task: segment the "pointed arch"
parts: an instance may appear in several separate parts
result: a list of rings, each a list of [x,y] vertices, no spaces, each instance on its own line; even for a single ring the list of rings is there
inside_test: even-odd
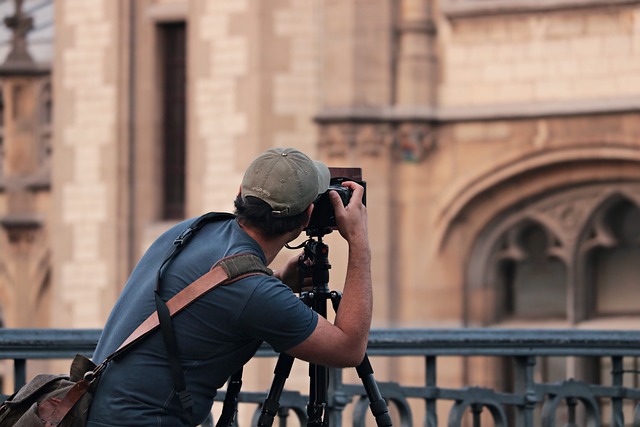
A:
[[[595,317],[615,315],[638,315],[640,311],[636,303],[640,296],[640,288],[638,284],[640,280],[640,216],[640,194],[622,189],[603,196],[592,212],[580,234],[575,247],[577,311],[578,321]]]
[[[614,181],[619,182],[640,181],[640,149],[637,145],[621,143],[606,145],[570,145],[560,148],[537,152],[507,160],[480,172],[450,189],[442,195],[436,215],[436,244],[440,251],[444,250],[459,219],[468,216],[488,199],[495,203],[484,218],[487,223],[501,211],[516,203],[566,188],[583,184]],[[497,193],[500,198],[494,198]]]

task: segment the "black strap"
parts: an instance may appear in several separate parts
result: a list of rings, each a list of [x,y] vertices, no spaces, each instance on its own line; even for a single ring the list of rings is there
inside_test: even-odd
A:
[[[157,272],[156,281],[156,291],[160,291],[160,283],[161,275],[164,269],[184,247],[187,242],[192,238],[194,234],[206,224],[210,222],[226,220],[235,218],[234,214],[227,213],[211,212],[201,216],[192,222],[174,241],[172,246]]]
[[[238,402],[238,396],[240,392],[242,384],[242,376],[243,370],[241,367],[240,370],[230,377],[220,417],[219,418],[216,427],[227,427],[231,426],[237,414]]]
[[[189,425],[193,425],[193,417],[192,413],[193,403],[192,397],[186,386],[184,374],[180,360],[175,333],[170,315],[169,310],[166,304],[161,298],[156,290],[155,297],[156,308],[160,322],[160,326],[167,353],[171,375],[173,380],[177,395],[188,421]]]
[[[191,394],[186,388],[185,378],[181,363],[176,339],[169,310],[166,304],[162,299],[159,294],[161,286],[161,279],[162,273],[170,263],[181,251],[194,234],[203,227],[206,223],[234,218],[233,214],[212,212],[203,215],[198,218],[187,227],[174,241],[172,247],[158,270],[156,279],[155,302],[163,338],[169,361],[171,374],[178,397],[186,415],[188,423],[193,426],[193,417],[192,413],[193,401]]]

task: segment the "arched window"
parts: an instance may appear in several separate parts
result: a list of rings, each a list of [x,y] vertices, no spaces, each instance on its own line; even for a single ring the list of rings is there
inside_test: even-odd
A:
[[[559,245],[557,238],[547,229],[539,223],[528,220],[513,226],[504,233],[496,247],[494,258],[498,260],[496,278],[501,300],[498,305],[502,314],[500,318],[518,318],[522,319],[543,318],[567,318],[567,285],[565,265],[555,254]]]
[[[640,298],[640,208],[627,198],[612,197],[595,212],[587,229],[587,238],[581,243],[582,247],[586,247],[583,277],[585,281],[585,289],[591,294],[586,316],[590,318],[614,315],[640,314],[640,307],[637,302]]]
[[[552,189],[525,199],[514,198],[512,204],[494,213],[477,234],[471,251],[468,255],[466,290],[469,324],[488,325],[511,328],[572,327],[617,329],[636,326],[640,315],[640,181],[588,183]],[[552,382],[569,377],[590,382],[607,384],[612,367],[610,358],[571,358],[550,356],[537,359],[534,374],[538,382]],[[514,382],[511,360],[496,363],[496,384],[507,391]],[[630,372],[624,377],[630,386],[640,384],[640,358],[627,357],[622,361],[624,369]],[[635,405],[631,404],[625,410],[625,418],[634,413]]]

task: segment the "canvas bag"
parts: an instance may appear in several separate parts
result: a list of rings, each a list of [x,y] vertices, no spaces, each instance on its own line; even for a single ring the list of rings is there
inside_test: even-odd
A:
[[[91,373],[97,367],[92,361],[78,354],[71,364],[70,375],[63,375],[41,374],[36,376],[18,391],[8,398],[0,407],[0,426],[30,427],[35,426],[50,426],[73,427],[86,425],[87,416],[100,375],[84,378],[85,373]]]
[[[70,375],[41,374],[36,376],[10,397],[0,407],[0,427],[85,427],[91,403],[101,375],[109,361],[123,353],[161,325],[157,310],[149,316],[122,344],[118,349],[97,366],[89,359],[77,354],[71,365]],[[250,254],[238,254],[224,258],[214,265],[212,269],[171,298],[165,305],[171,318],[200,297],[218,286],[232,283],[251,274],[273,274],[256,255]],[[214,220],[233,218],[231,214],[209,213],[199,218],[174,241],[174,246],[181,248],[204,223]],[[175,256],[179,251],[174,247],[167,258]]]

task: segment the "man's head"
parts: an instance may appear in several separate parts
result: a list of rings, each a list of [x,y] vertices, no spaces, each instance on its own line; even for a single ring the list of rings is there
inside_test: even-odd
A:
[[[327,190],[330,180],[330,174],[327,166],[320,162],[314,161],[298,150],[291,148],[272,148],[263,153],[252,162],[246,171],[242,182],[241,191],[235,203],[236,209],[236,214],[241,221],[257,228],[267,235],[273,235],[282,234],[296,229],[308,221],[307,209],[319,195]]]

